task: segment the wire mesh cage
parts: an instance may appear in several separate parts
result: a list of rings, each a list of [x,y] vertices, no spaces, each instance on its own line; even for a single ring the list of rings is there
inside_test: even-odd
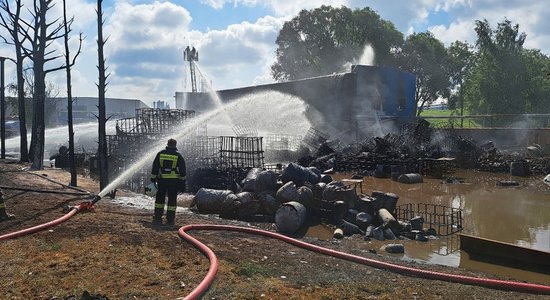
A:
[[[221,167],[250,168],[264,168],[264,161],[262,141],[263,137],[243,137],[221,136],[220,138],[220,149],[219,153],[220,157],[220,163]]]
[[[232,128],[234,132],[237,137],[257,137],[258,135],[258,133],[257,129],[251,127],[247,127],[242,125],[236,125],[232,127]]]
[[[441,205],[421,203],[408,203],[397,206],[395,218],[401,221],[409,221],[418,216],[422,217],[424,221],[424,227],[427,226],[436,230],[438,235],[447,236],[458,232],[462,230],[463,218],[463,210],[461,209]]]
[[[318,149],[322,144],[326,142],[329,137],[329,135],[316,129],[312,127],[310,127],[308,131],[302,140],[302,143],[309,148],[314,151]]]

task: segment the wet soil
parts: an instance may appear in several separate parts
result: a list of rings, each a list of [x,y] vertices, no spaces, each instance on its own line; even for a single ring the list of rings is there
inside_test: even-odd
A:
[[[1,299],[62,299],[75,295],[80,296],[84,291],[105,296],[111,299],[174,299],[185,296],[202,280],[208,269],[208,260],[192,246],[179,238],[176,231],[179,226],[194,223],[207,223],[255,226],[274,231],[271,223],[250,223],[220,219],[211,215],[201,215],[188,212],[178,213],[175,228],[151,227],[152,211],[114,204],[106,199],[97,203],[94,211],[79,213],[61,225],[35,234],[0,242]],[[219,269],[215,281],[202,299],[546,299],[548,297],[411,277],[349,262],[300,249],[285,243],[267,238],[238,233],[205,231],[190,232],[213,250],[219,258]],[[29,172],[29,165],[0,161],[0,184],[3,188],[8,212],[15,215],[16,219],[0,222],[0,235],[46,222],[63,216],[63,206],[77,204],[85,200],[82,196],[7,189],[11,187],[74,193],[79,192],[62,185],[69,183],[69,175],[66,171],[51,169]],[[384,256],[354,249],[346,239],[338,242],[302,237],[307,242],[358,255],[425,269],[465,275],[503,279],[509,278],[442,266],[405,262],[393,257]],[[97,194],[99,184],[88,178],[78,177],[78,187]],[[178,206],[188,206],[192,196],[183,194],[178,199]],[[118,190],[117,196],[131,196],[131,193]]]

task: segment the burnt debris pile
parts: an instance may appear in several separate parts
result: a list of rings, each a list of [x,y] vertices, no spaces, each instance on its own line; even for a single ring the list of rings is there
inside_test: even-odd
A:
[[[275,171],[253,168],[247,173],[245,178],[231,189],[217,189],[201,188],[196,194],[191,207],[200,213],[217,214],[221,217],[233,219],[274,222],[281,233],[295,234],[307,224],[318,223],[331,224],[335,227],[334,238],[340,238],[360,233],[367,240],[372,238],[380,240],[411,239],[427,241],[429,236],[448,235],[462,229],[462,212],[458,209],[437,208],[433,205],[425,204],[414,207],[410,205],[398,205],[399,195],[374,190],[371,195],[362,194],[362,178],[353,179],[335,180],[328,174],[322,174],[316,167],[304,167],[291,162],[279,175]]]
[[[394,177],[404,173],[417,173],[428,176],[439,178],[449,177],[457,168],[474,169],[482,171],[509,173],[518,176],[541,175],[550,173],[550,161],[549,156],[540,146],[535,144],[520,150],[500,150],[491,142],[480,142],[460,136],[451,128],[433,126],[421,118],[402,126],[400,130],[394,133],[389,133],[381,137],[373,137],[354,144],[343,146],[337,141],[326,141],[308,155],[300,158],[296,161],[303,166],[313,166],[318,168],[322,171],[330,170],[340,172],[353,172],[363,175],[384,178]],[[519,169],[525,171],[514,171],[515,163]]]

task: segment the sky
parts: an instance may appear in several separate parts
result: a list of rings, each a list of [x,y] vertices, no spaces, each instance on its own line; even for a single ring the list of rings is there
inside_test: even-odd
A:
[[[103,0],[104,36],[109,37],[104,49],[109,74],[107,90],[107,97],[116,98],[139,99],[149,105],[154,101],[162,100],[174,107],[175,92],[191,91],[189,67],[183,60],[183,49],[187,46],[195,47],[199,51],[198,75],[205,79],[204,89],[222,90],[273,82],[269,67],[275,62],[276,38],[284,22],[294,17],[303,9],[313,9],[324,4],[339,7],[343,5],[352,8],[370,7],[384,19],[393,22],[397,29],[406,35],[417,32],[431,31],[435,36],[447,45],[457,40],[475,43],[474,20],[487,19],[493,28],[505,18],[520,26],[520,30],[528,35],[524,47],[540,49],[544,53],[550,56],[550,6],[543,0],[530,1],[518,0],[421,0],[413,1],[391,0],[324,0],[178,0],[174,1],[116,0]],[[67,0],[68,14],[74,16],[72,49],[77,49],[78,33],[82,32],[85,37],[81,53],[72,71],[72,88],[74,97],[97,97],[97,20],[95,0]],[[48,73],[47,80],[57,85],[59,97],[66,96],[65,72]],[[6,85],[15,81],[14,64],[8,61],[5,66]],[[53,19],[62,16],[62,4],[60,0],[55,0],[56,4],[49,13]],[[0,44],[0,56],[13,57],[13,45]],[[61,40],[51,45],[61,56],[63,48]],[[56,67],[63,64],[64,58],[50,63],[49,67]],[[31,7],[31,0],[24,0],[26,7]]]

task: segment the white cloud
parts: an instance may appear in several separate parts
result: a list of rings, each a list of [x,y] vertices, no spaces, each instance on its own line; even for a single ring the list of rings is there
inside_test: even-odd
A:
[[[452,23],[447,26],[443,25],[438,25],[427,28],[434,34],[435,37],[442,41],[445,45],[449,45],[455,41],[467,41],[471,43],[475,42],[475,38],[474,24],[471,20],[465,21],[458,20],[458,21]]]
[[[438,38],[447,44],[457,40],[475,43],[474,20],[487,19],[493,28],[505,17],[520,25],[520,30],[527,33],[526,48],[538,48],[550,55],[550,6],[541,1],[505,0],[427,0],[413,1],[391,0],[380,1],[364,0],[330,0],[326,1],[312,0],[200,0],[214,9],[223,9],[228,6],[243,6],[267,8],[271,13],[254,21],[235,23],[218,30],[192,31],[193,17],[204,17],[185,8],[187,1],[151,1],[115,0],[109,3],[104,2],[105,20],[105,36],[110,36],[105,48],[107,63],[111,74],[107,97],[136,98],[147,100],[171,100],[175,91],[182,91],[185,68],[181,51],[188,45],[194,45],[200,52],[199,66],[217,90],[272,82],[270,68],[275,60],[275,40],[284,22],[295,16],[303,9],[311,9],[324,5],[339,7],[343,5],[353,8],[370,7],[384,19],[393,22],[405,34],[429,30]],[[95,9],[96,0],[69,0],[69,15],[75,15],[74,34],[84,30],[86,37],[82,54],[73,70],[73,82],[74,94],[78,96],[97,96],[97,47],[95,39],[97,34]],[[49,79],[58,81],[64,90],[64,73],[48,74]],[[0,53],[6,55],[14,52],[10,46],[0,45]],[[61,7],[60,1],[51,14],[59,15]],[[433,22],[433,16],[438,16],[438,23]],[[13,64],[7,63],[8,72]],[[71,42],[76,44],[76,35]]]
[[[269,73],[269,67],[274,60],[275,40],[284,20],[280,18],[264,17],[253,23],[245,22],[238,24],[234,24],[223,30],[210,31],[204,34],[197,47],[200,53],[199,64],[205,73],[210,75],[215,84],[216,89],[233,88],[245,85],[249,85],[253,82],[259,83],[267,82],[266,78]]]

